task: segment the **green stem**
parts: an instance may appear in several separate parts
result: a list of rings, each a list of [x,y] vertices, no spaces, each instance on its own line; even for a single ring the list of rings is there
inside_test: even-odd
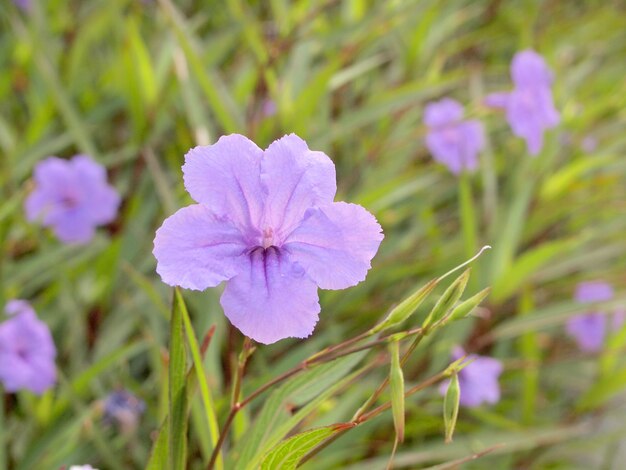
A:
[[[459,182],[458,194],[459,202],[460,220],[464,243],[464,253],[466,258],[472,257],[476,250],[478,245],[477,238],[478,240],[477,230],[475,205],[471,185],[471,176],[465,172],[461,174]],[[473,284],[473,278],[469,280]]]

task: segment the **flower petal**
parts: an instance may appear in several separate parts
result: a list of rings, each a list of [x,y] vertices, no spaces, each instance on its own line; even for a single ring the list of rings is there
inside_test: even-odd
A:
[[[288,253],[273,247],[264,250],[259,247],[247,257],[246,267],[239,274],[229,281],[221,298],[221,304],[227,317],[242,333],[260,343],[269,344],[288,337],[305,338],[311,334],[317,321],[320,308],[318,301],[317,287],[306,275],[303,269],[290,261]]]
[[[464,110],[462,105],[457,101],[450,98],[444,98],[438,101],[429,103],[425,107],[423,120],[426,125],[430,127],[436,127],[443,126],[460,121],[463,117]]]
[[[243,254],[246,250],[246,244],[240,231],[228,218],[217,216],[203,205],[192,205],[181,209],[165,220],[156,233],[153,253],[157,260],[157,271],[166,284],[197,290],[201,290],[218,285],[222,281],[229,279],[237,274],[245,258]]]
[[[553,79],[553,75],[542,56],[532,50],[525,50],[515,54],[511,64],[511,76],[513,81],[517,87],[534,87],[551,86]]]
[[[376,253],[383,238],[382,229],[372,214],[359,205],[338,202],[322,207],[309,209],[302,222],[289,237],[284,246],[293,256],[293,260],[302,266],[310,277],[323,289],[343,289],[357,284],[365,279],[371,260]]]
[[[260,175],[260,166],[263,152],[251,141],[238,133],[222,137],[213,145],[195,147],[186,154],[183,168],[185,188],[195,200],[211,209],[215,214],[226,215],[241,228],[258,227],[262,214],[265,197],[261,188]]]
[[[593,313],[571,316],[566,325],[566,330],[569,335],[575,339],[581,351],[594,352],[601,350],[603,346],[606,334],[606,316],[602,314]]]
[[[263,186],[267,193],[267,199],[264,223],[266,227],[272,228],[279,243],[286,238],[302,219],[306,210],[313,206],[325,205],[333,202],[336,191],[336,181],[335,166],[328,156],[321,152],[309,150],[307,143],[292,133],[272,143],[265,152],[261,166],[261,176]]]

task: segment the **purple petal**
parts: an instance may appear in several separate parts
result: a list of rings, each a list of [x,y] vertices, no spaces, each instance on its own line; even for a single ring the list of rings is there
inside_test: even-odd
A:
[[[213,145],[195,147],[186,154],[183,169],[185,187],[193,198],[219,215],[226,215],[241,228],[248,230],[259,227],[265,200],[260,178],[260,168],[263,152],[250,140],[238,133],[222,137]]]
[[[153,253],[157,260],[157,271],[166,284],[197,290],[202,290],[216,285],[235,276],[245,265],[246,242],[238,228],[227,218],[215,215],[204,205],[193,205],[181,209],[165,220],[156,233]]]
[[[484,146],[484,139],[482,125],[477,121],[465,121],[448,126],[435,129],[429,132],[426,137],[426,143],[429,150],[437,161],[446,165],[454,174],[458,174],[463,170],[471,171],[476,169],[478,165],[478,154]]]
[[[489,357],[470,354],[466,360],[472,361],[459,372],[460,400],[461,405],[467,407],[475,407],[485,403],[493,404],[498,402],[500,397],[499,377],[503,370],[502,364],[499,360]],[[457,360],[466,355],[465,351],[457,345],[453,350],[451,355],[453,360]],[[448,388],[442,385],[439,390],[442,396]]]
[[[566,325],[566,330],[570,336],[575,339],[580,349],[584,351],[593,352],[599,351],[603,346],[606,333],[606,315],[591,313],[590,314],[578,315],[570,318]]]
[[[63,160],[56,157],[50,157],[38,163],[34,171],[35,188],[25,201],[25,209],[28,220],[40,222],[43,226],[51,228],[60,240],[66,243],[86,243],[93,237],[96,226],[111,222],[117,215],[120,199],[116,190],[107,183],[105,169],[86,155],[79,155],[70,160]]]
[[[614,295],[613,288],[611,284],[601,281],[590,281],[578,283],[575,294],[575,300],[581,303],[603,302],[612,299]]]
[[[7,391],[11,392],[26,389],[38,394],[42,393],[53,385],[56,379],[56,370],[54,362],[56,351],[51,334],[47,326],[37,318],[31,306],[22,309],[0,325],[0,378]],[[12,310],[15,305],[10,302],[7,306],[6,310]]]
[[[59,240],[67,244],[83,244],[89,242],[93,237],[95,233],[95,226],[91,220],[89,212],[80,206],[71,210],[50,212],[44,220],[47,226],[50,226]]]
[[[303,267],[309,277],[315,281],[321,289],[343,289],[357,284],[365,279],[371,260],[376,253],[383,238],[382,229],[372,214],[359,205],[338,202],[322,207],[309,209],[299,227],[295,229],[286,241],[285,248],[293,255],[293,260]]]
[[[484,105],[495,108],[506,108],[508,105],[510,93],[502,92],[493,93],[488,95],[484,98]]]
[[[612,329],[617,330],[621,329],[624,324],[626,320],[626,310],[622,309],[618,309],[620,310],[615,311],[612,318]]]
[[[510,95],[509,105],[507,109],[507,119],[515,135],[523,138],[526,140],[529,152],[532,156],[539,153],[543,145],[543,136],[544,130],[555,126],[559,122],[559,117],[553,105],[550,90],[543,88],[537,88],[533,89],[529,88],[522,89],[520,88],[513,91]]]
[[[311,334],[317,321],[320,308],[318,301],[317,287],[306,275],[303,269],[289,259],[289,254],[274,247],[265,250],[258,248],[248,256],[245,268],[236,276],[228,282],[221,299],[224,312],[231,322],[236,327],[245,335],[260,343],[269,344],[288,337],[305,338]]]
[[[328,156],[321,152],[309,150],[307,143],[294,134],[290,134],[272,143],[265,151],[261,165],[261,177],[263,186],[267,194],[267,202],[264,220],[264,227],[271,227],[278,243],[286,238],[291,231],[299,224],[307,209],[313,206],[318,206],[332,203],[336,192],[336,183],[335,166]]]
[[[430,127],[435,127],[444,126],[458,121],[463,118],[463,106],[455,100],[448,98],[443,98],[441,100],[427,104],[424,111],[424,123]]]
[[[542,57],[534,51],[530,50],[525,50],[516,54],[513,59],[511,65],[511,76],[516,87],[549,87],[552,83],[553,79],[553,75]]]
[[[90,195],[84,199],[84,206],[88,216],[95,225],[103,225],[112,222],[116,217],[121,200],[116,190],[107,184],[107,176],[105,168],[94,161],[90,157],[83,155],[78,155],[73,158],[71,162],[74,168],[80,184],[83,188],[83,193]]]

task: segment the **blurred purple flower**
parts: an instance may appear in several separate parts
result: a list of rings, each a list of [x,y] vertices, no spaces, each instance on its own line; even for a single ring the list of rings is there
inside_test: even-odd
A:
[[[262,101],[261,110],[261,112],[263,117],[271,117],[275,115],[277,111],[277,107],[275,101],[269,98],[267,98]]]
[[[96,226],[107,224],[115,219],[120,201],[120,197],[114,188],[107,183],[107,176],[104,168],[85,155],[78,155],[67,161],[56,157],[50,157],[38,163],[34,171],[35,188],[25,201],[26,215],[29,221],[40,221],[43,226],[51,227],[57,237],[64,243],[86,243],[94,236]]]
[[[320,311],[317,289],[344,289],[363,281],[383,237],[380,226],[372,214],[359,205],[333,201],[336,190],[335,165],[324,153],[310,150],[302,139],[292,134],[275,141],[264,151],[243,136],[235,134],[222,137],[213,145],[196,147],[187,153],[183,168],[185,187],[198,203],[181,209],[166,220],[156,233],[153,252],[157,260],[157,271],[165,283],[199,291],[229,280],[220,301],[227,317],[244,334],[261,343],[269,344],[287,337],[305,338],[312,333]]]
[[[5,310],[11,317],[0,324],[0,380],[8,392],[14,392],[24,389],[40,394],[53,386],[56,380],[56,372],[54,360],[56,356],[56,349],[51,335],[47,325],[38,319],[35,312],[29,303],[23,300],[11,300],[5,305]]]
[[[500,396],[499,377],[503,370],[502,364],[499,360],[489,357],[471,354],[466,357],[466,361],[472,361],[460,371],[458,375],[460,392],[460,405],[467,407],[476,407],[483,403],[494,404],[500,400]],[[452,358],[455,362],[467,353],[460,347],[455,347],[452,354]],[[439,391],[441,395],[445,395],[450,381],[445,381],[440,386]]]
[[[445,98],[439,101],[430,103],[425,107],[424,116],[424,122],[428,128],[426,139],[426,145],[436,160],[446,165],[454,174],[459,174],[462,170],[473,171],[478,167],[478,154],[484,147],[483,127],[478,120],[463,120],[463,107],[456,100]]]
[[[581,147],[584,152],[590,153],[594,152],[597,148],[598,147],[598,143],[597,139],[593,136],[589,135],[584,137],[581,143]]]
[[[507,119],[512,129],[514,134],[526,140],[528,150],[531,155],[537,155],[543,146],[543,135],[544,131],[557,125],[561,118],[554,106],[551,89],[553,76],[542,57],[532,50],[524,50],[514,56],[511,66],[511,76],[515,87],[510,93],[495,93],[486,97],[485,102],[488,106],[504,108],[507,114]]]
[[[105,399],[103,412],[105,422],[117,424],[123,432],[128,433],[133,431],[138,425],[139,419],[145,410],[145,403],[134,395],[126,390],[119,390],[109,394]]]
[[[31,0],[13,0],[13,3],[20,9],[25,12],[29,12],[31,10],[32,6]]]
[[[566,330],[569,335],[574,338],[581,350],[589,352],[595,352],[600,350],[604,343],[607,332],[607,317],[603,312],[593,311],[585,314],[573,316],[568,321],[566,325]],[[612,286],[605,282],[597,281],[579,283],[574,296],[575,300],[580,303],[590,303],[606,301],[612,299],[614,294]],[[624,312],[616,312],[613,318],[612,326],[616,329],[621,327],[624,320]]]

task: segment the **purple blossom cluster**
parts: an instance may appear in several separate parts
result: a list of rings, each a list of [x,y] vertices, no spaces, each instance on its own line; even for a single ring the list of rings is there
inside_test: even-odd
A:
[[[514,134],[525,139],[530,155],[537,155],[543,146],[543,135],[546,130],[555,126],[559,123],[560,116],[554,106],[551,89],[553,76],[543,58],[533,50],[524,50],[514,56],[511,66],[511,72],[514,88],[511,92],[490,94],[485,101],[488,106],[505,109],[507,120]],[[424,114],[424,123],[427,127],[426,146],[436,160],[447,166],[452,173],[458,174],[463,171],[472,172],[478,168],[478,157],[484,146],[484,132],[481,123],[476,120],[463,120],[463,106],[455,100],[445,98],[439,101],[427,104]]]
[[[363,281],[383,237],[380,226],[372,214],[359,205],[335,202],[336,180],[334,164],[325,153],[310,150],[305,142],[294,134],[278,139],[264,151],[242,135],[222,136],[214,145],[195,147],[186,154],[183,169],[185,187],[197,204],[183,208],[165,220],[156,233],[153,252],[157,260],[157,271],[166,284],[201,291],[227,281],[221,300],[224,312],[234,326],[247,336],[261,343],[269,344],[288,337],[304,338],[312,333],[320,312],[317,289],[344,289]]]

